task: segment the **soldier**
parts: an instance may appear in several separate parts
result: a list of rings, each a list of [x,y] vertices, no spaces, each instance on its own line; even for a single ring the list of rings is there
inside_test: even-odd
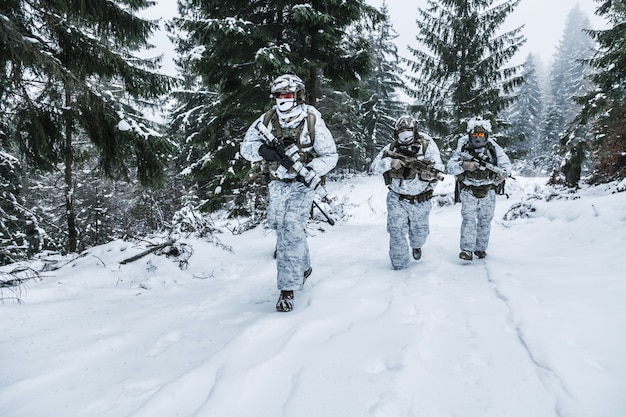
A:
[[[274,100],[274,107],[255,121],[248,130],[240,147],[240,154],[252,163],[263,159],[268,162],[270,178],[267,217],[268,226],[277,232],[276,254],[277,270],[277,284],[280,294],[276,307],[278,311],[285,312],[293,310],[294,291],[302,288],[303,283],[312,271],[305,229],[314,197],[314,190],[307,185],[307,180],[291,168],[284,166],[280,161],[285,157],[276,147],[264,142],[264,138],[255,127],[261,121],[278,140],[283,148],[293,145],[297,145],[299,158],[311,173],[321,177],[335,167],[338,157],[335,143],[319,112],[314,107],[305,104],[305,85],[298,76],[286,73],[276,78],[271,85],[271,94]]]
[[[390,236],[389,254],[393,270],[408,268],[411,254],[414,260],[421,259],[423,246],[429,233],[429,217],[432,207],[431,200],[436,182],[442,178],[443,165],[438,147],[432,139],[424,133],[418,132],[416,121],[410,116],[402,116],[397,120],[394,131],[394,141],[383,148],[372,163],[371,170],[374,174],[382,174],[389,189],[387,196],[387,230]]]
[[[468,136],[459,139],[456,149],[447,163],[447,172],[457,177],[457,183],[460,189],[459,196],[462,206],[461,210],[462,220],[460,242],[460,258],[470,262],[475,254],[480,259],[485,258],[490,236],[491,222],[494,216],[496,200],[496,188],[503,185],[505,178],[510,175],[511,165],[509,158],[504,151],[489,135],[492,129],[490,121],[477,117],[469,120],[467,127]]]

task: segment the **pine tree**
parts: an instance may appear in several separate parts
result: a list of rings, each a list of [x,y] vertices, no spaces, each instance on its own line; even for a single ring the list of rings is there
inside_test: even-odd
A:
[[[359,111],[360,127],[359,131],[364,133],[362,145],[365,159],[364,161],[368,168],[373,159],[377,154],[389,141],[393,136],[394,127],[396,119],[407,111],[406,103],[401,102],[398,95],[404,88],[404,83],[401,77],[402,72],[397,47],[394,42],[398,36],[390,22],[388,8],[385,0],[380,11],[383,17],[381,22],[370,35],[370,43],[372,47],[372,55],[374,66],[371,75],[364,79],[364,89],[369,97],[361,102]]]
[[[23,195],[23,187],[21,183],[21,167],[18,159],[0,148],[0,266],[25,259],[45,248],[47,244],[47,237],[44,231],[39,227],[40,219],[25,205]]]
[[[575,97],[589,90],[590,83],[586,80],[590,73],[590,67],[584,65],[584,60],[589,58],[593,52],[594,43],[586,32],[590,26],[589,20],[576,5],[570,12],[566,21],[563,37],[558,47],[550,77],[553,105],[557,115],[555,127],[559,133],[559,140],[556,147],[559,153],[564,159],[551,175],[550,183],[567,185],[573,187],[577,187],[589,149],[588,144],[589,130],[585,125],[576,123],[574,119],[581,108],[575,103]]]
[[[158,64],[157,60],[137,58],[134,53],[147,46],[147,39],[158,23],[144,20],[133,14],[153,4],[148,0],[92,0],[88,2],[63,1],[53,2],[12,0],[3,4],[10,20],[0,23],[0,32],[7,41],[6,47],[0,48],[0,59],[8,64],[3,69],[11,75],[9,88],[15,105],[12,111],[12,138],[19,146],[20,151],[35,168],[53,171],[59,164],[64,172],[68,249],[76,252],[78,243],[73,171],[78,145],[82,142],[90,143],[97,150],[101,171],[109,177],[129,179],[132,168],[137,169],[137,177],[143,184],[155,184],[164,180],[163,169],[172,148],[142,117],[138,100],[156,100],[170,89],[171,80],[154,72]],[[123,93],[117,94],[111,90],[111,86]]]
[[[451,142],[451,136],[464,130],[463,126],[466,119],[477,115],[491,118],[495,128],[502,124],[497,119],[500,112],[507,108],[513,100],[509,94],[524,80],[518,74],[521,70],[521,66],[506,67],[507,62],[512,58],[524,41],[520,27],[501,34],[495,34],[521,0],[510,0],[494,6],[494,0],[427,0],[427,9],[418,8],[420,17],[416,21],[419,32],[416,38],[426,49],[408,48],[415,58],[407,61],[415,74],[409,78],[414,87],[408,93],[417,100],[415,109],[432,132],[445,137],[444,142]]]
[[[550,71],[549,79],[551,94],[554,104],[561,116],[559,123],[559,130],[563,132],[568,124],[572,121],[581,108],[574,102],[573,97],[583,94],[588,91],[590,83],[586,79],[590,73],[590,68],[584,64],[584,60],[590,58],[593,52],[594,42],[585,31],[590,28],[590,21],[577,5],[568,14],[563,34],[556,51],[553,64]]]
[[[240,1],[203,0],[180,2],[180,17],[170,26],[176,29],[177,43],[187,58],[186,67],[199,77],[207,93],[198,98],[205,101],[203,109],[198,111],[207,122],[201,130],[185,135],[198,146],[208,150],[200,160],[190,161],[189,165],[195,168],[195,177],[204,179],[203,189],[207,209],[221,208],[231,195],[235,195],[234,206],[242,207],[247,195],[236,190],[242,187],[242,179],[250,172],[250,165],[237,155],[239,143],[250,123],[271,105],[269,98],[269,85],[273,78],[284,73],[295,73],[306,81],[307,103],[316,105],[325,83],[339,90],[353,88],[371,67],[367,41],[360,31],[350,31],[353,27],[366,24],[368,17],[377,18],[376,10],[361,0],[342,2],[327,0],[309,3],[293,0],[276,0],[263,3]],[[173,115],[177,117],[189,107],[181,102],[181,111]],[[208,102],[209,94],[215,94],[215,100]],[[324,115],[323,104],[320,109]]]
[[[509,135],[519,140],[509,147],[509,156],[514,159],[520,159],[525,156],[531,159],[539,155],[539,151],[541,139],[539,135],[543,113],[543,94],[538,74],[538,68],[535,57],[530,53],[525,60],[523,74],[524,82],[516,93],[516,100],[507,111],[507,117],[511,124],[509,131]]]
[[[583,106],[576,120],[577,124],[589,127],[594,138],[592,150],[595,164],[591,179],[592,182],[605,182],[626,177],[626,13],[626,4],[622,1],[603,0],[595,13],[605,18],[609,27],[604,30],[590,30],[586,32],[599,44],[599,49],[593,57],[584,61],[596,71],[590,78],[595,88],[587,94],[577,98],[578,103]]]

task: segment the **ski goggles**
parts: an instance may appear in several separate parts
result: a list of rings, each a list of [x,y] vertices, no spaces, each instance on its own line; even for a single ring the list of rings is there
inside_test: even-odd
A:
[[[291,92],[286,92],[284,93],[279,93],[275,95],[275,98],[280,99],[292,99],[295,97],[295,93]]]
[[[474,132],[470,135],[474,138],[481,138],[485,137],[485,132]]]

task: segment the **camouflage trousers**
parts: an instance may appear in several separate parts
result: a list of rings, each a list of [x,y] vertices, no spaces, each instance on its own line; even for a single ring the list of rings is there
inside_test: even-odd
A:
[[[492,188],[484,198],[476,198],[470,190],[462,190],[460,194],[460,198],[462,206],[461,210],[462,220],[460,240],[460,249],[463,251],[486,251],[489,242],[491,226],[491,222],[494,216],[496,200],[496,193]]]
[[[429,234],[429,217],[432,207],[431,201],[417,202],[412,203],[406,200],[400,200],[398,194],[390,190],[387,195],[387,230],[390,236],[389,249],[389,254],[392,266],[397,269],[401,269],[405,268],[409,265],[411,248],[421,248],[425,242]]]
[[[306,223],[309,218],[315,192],[299,181],[287,182],[276,180],[269,183],[269,200],[267,212],[267,223],[270,228],[276,230],[277,236],[276,252],[277,270],[277,286],[279,290],[301,290],[304,272],[310,265],[309,249],[305,231]]]

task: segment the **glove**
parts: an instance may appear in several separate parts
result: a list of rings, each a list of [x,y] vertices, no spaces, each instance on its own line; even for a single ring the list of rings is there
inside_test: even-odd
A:
[[[437,179],[436,175],[430,171],[422,170],[419,175],[421,180],[426,181],[431,181]]]
[[[403,161],[399,159],[393,158],[391,161],[391,169],[396,170],[400,169],[404,167],[404,163]]]
[[[264,160],[269,161],[279,161],[282,159],[279,153],[273,148],[265,144],[261,144],[258,151],[259,154]]]
[[[464,171],[468,171],[470,172],[477,171],[475,170],[479,169],[479,165],[477,162],[471,161],[465,161],[462,163],[462,167]]]
[[[310,170],[309,171],[306,176],[304,176],[305,183],[307,184],[311,184],[316,175],[315,171],[313,171],[310,167],[306,167]]]

